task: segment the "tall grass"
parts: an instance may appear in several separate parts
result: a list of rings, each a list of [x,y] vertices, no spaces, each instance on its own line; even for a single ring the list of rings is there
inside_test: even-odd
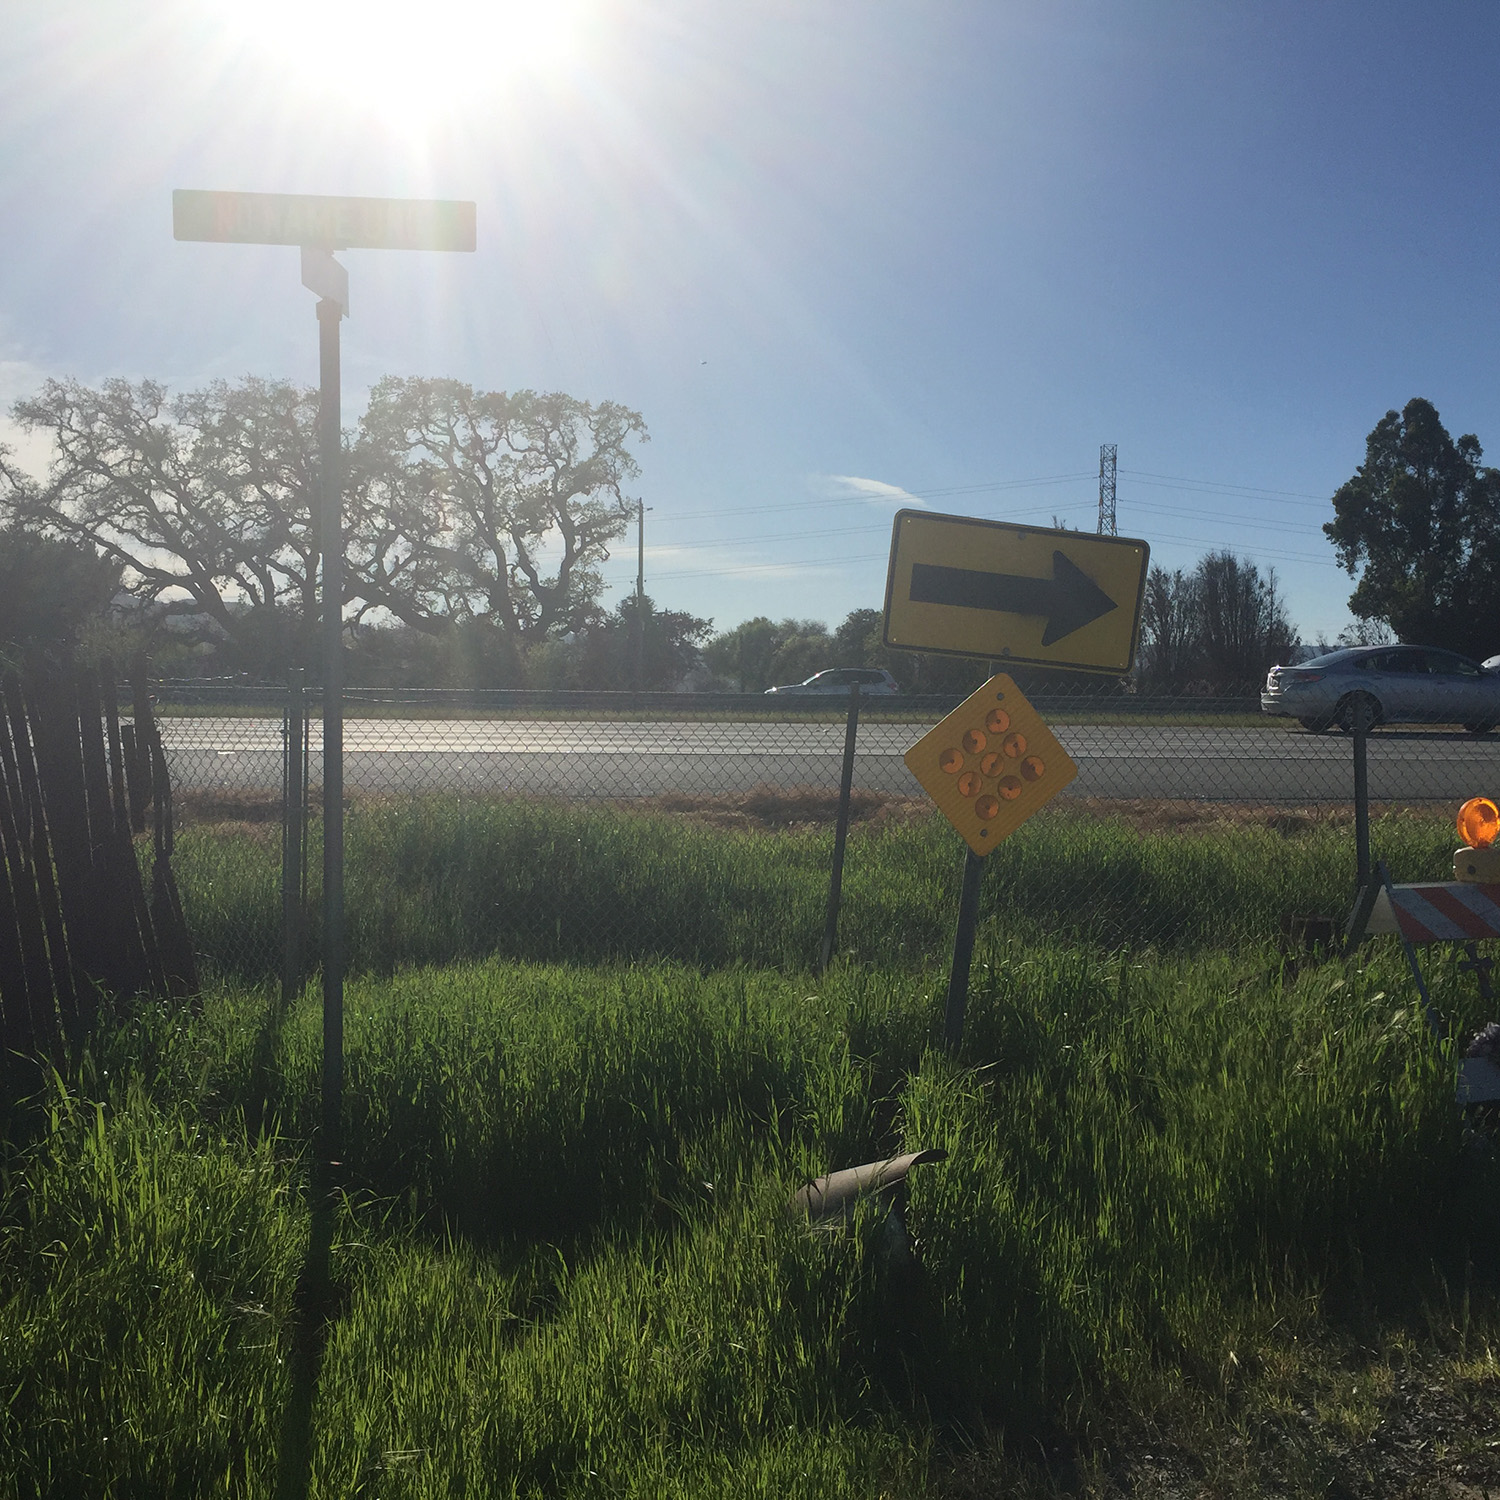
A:
[[[1231,954],[1130,954],[991,931],[981,941],[963,1055],[936,1052],[938,974],[842,965],[820,980],[744,968],[542,966],[496,960],[358,979],[347,991],[347,1154],[331,1239],[332,1315],[313,1370],[305,1459],[291,1492],[321,1495],[908,1495],[940,1487],[952,1454],[967,1443],[1092,1430],[1148,1390],[1187,1388],[1221,1397],[1232,1364],[1294,1303],[1335,1284],[1413,1283],[1481,1241],[1445,1061],[1409,1000],[1397,952],[1287,973],[1264,947]],[[311,996],[284,1012],[261,991],[225,991],[187,1022],[147,1013],[103,1039],[84,1084],[56,1088],[38,1139],[13,1161],[0,1261],[0,1384],[11,1396],[0,1433],[0,1473],[18,1494],[265,1494],[294,1447],[297,1279],[311,1231],[298,1160],[315,1122],[319,1016]],[[920,1260],[907,1267],[874,1213],[835,1233],[810,1232],[787,1213],[787,1196],[808,1175],[909,1147],[945,1145],[949,1160],[914,1173],[909,1217]]]
[[[542,962],[675,961],[706,969],[735,965],[805,969],[819,950],[831,853],[828,830],[732,834],[659,814],[552,804],[434,797],[351,807],[348,823],[347,898],[350,962],[355,972],[391,973],[403,964],[431,965],[496,955]],[[1122,816],[1087,817],[1060,807],[1035,817],[987,860],[981,908],[986,919],[1025,939],[1061,935],[1114,948],[1158,947],[1188,953],[1260,939],[1288,912],[1337,916],[1347,912],[1355,874],[1350,829],[1291,817],[1277,826],[1246,821],[1192,834],[1140,831]],[[927,820],[854,834],[848,849],[840,950],[855,961],[883,967],[921,968],[950,939],[963,847],[945,823]],[[276,974],[279,962],[278,846],[266,829],[188,829],[179,838],[177,867],[190,923],[203,951],[223,974],[254,980]],[[1440,878],[1451,865],[1452,833],[1444,817],[1395,815],[1376,821],[1375,844],[1401,878]],[[308,951],[316,952],[316,877]]]

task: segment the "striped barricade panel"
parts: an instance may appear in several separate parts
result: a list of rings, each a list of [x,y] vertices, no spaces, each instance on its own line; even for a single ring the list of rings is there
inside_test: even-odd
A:
[[[1500,938],[1500,884],[1444,883],[1395,885],[1377,895],[1367,928],[1368,933],[1400,933],[1415,945],[1443,941],[1469,941]]]

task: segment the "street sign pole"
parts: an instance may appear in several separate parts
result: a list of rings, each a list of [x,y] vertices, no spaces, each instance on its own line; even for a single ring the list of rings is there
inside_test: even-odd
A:
[[[341,1155],[343,1000],[345,964],[343,770],[343,678],[342,616],[344,575],[341,493],[340,321],[349,312],[348,273],[333,252],[352,248],[473,252],[476,243],[475,204],[469,201],[337,197],[333,196],[174,190],[173,231],[176,240],[300,246],[302,284],[316,294],[320,335],[319,470],[323,679],[323,982],[322,1163],[332,1167]]]
[[[323,706],[323,1045],[322,1110],[323,1160],[331,1166],[340,1159],[343,1067],[343,996],[345,963],[343,769],[343,649],[342,645],[343,547],[341,508],[341,401],[340,326],[344,306],[326,296],[318,301],[320,369],[319,419],[322,580],[321,600],[324,665]]]

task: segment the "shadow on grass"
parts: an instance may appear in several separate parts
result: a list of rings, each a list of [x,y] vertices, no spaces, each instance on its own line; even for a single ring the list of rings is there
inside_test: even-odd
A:
[[[308,1248],[294,1295],[291,1389],[283,1416],[277,1467],[275,1500],[304,1500],[309,1491],[312,1451],[312,1418],[328,1335],[342,1308],[341,1288],[332,1282],[330,1265],[337,1201],[333,1172],[327,1164],[315,1164]]]

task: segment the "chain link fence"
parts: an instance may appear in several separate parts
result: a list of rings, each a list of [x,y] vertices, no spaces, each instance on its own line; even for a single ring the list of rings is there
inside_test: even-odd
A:
[[[503,954],[546,960],[671,958],[706,966],[739,961],[804,966],[819,952],[848,707],[835,699],[693,694],[358,691],[346,698],[344,777],[348,822],[347,904],[353,969]],[[1262,716],[1257,700],[1036,694],[1031,699],[1079,768],[1066,792],[986,861],[985,920],[1006,930],[1092,934],[1116,943],[1192,944],[1275,927],[1291,910],[1346,910],[1354,882],[1352,738]],[[317,943],[320,734],[316,693],[308,693],[304,776],[287,767],[287,691],[165,683],[158,692],[162,737],[181,815],[180,876],[199,948],[219,968],[257,979],[309,964]],[[963,849],[904,766],[902,755],[956,700],[904,696],[860,705],[839,950],[852,958],[912,963],[930,960],[948,943]],[[1500,789],[1500,737],[1435,725],[1384,728],[1368,737],[1369,799],[1399,878],[1440,878],[1444,819],[1464,797]],[[1280,871],[1281,912],[1246,908],[1244,895],[1270,864]],[[1207,839],[1166,861],[1161,842],[1234,829],[1232,844]],[[306,823],[286,817],[301,784],[310,788]],[[304,915],[289,959],[287,926],[292,909]],[[283,913],[283,870],[301,894]]]

